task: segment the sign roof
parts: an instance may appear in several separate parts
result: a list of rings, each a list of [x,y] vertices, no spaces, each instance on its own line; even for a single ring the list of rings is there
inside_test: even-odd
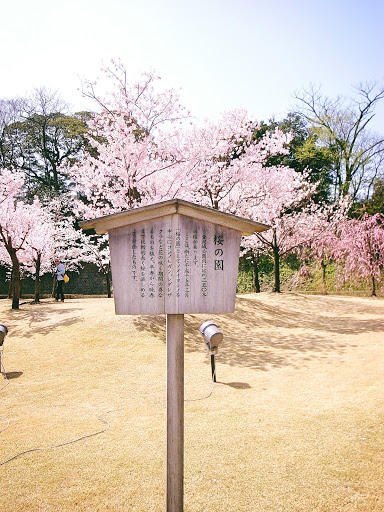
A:
[[[83,230],[95,229],[98,234],[102,234],[112,229],[169,215],[178,214],[224,226],[241,232],[245,236],[251,235],[255,232],[261,232],[270,229],[268,225],[231,214],[226,213],[183,200],[175,198],[170,200],[117,213],[85,221],[78,223]]]

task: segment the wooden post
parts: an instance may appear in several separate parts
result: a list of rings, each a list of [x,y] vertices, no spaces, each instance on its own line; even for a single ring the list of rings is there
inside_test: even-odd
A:
[[[213,354],[211,354],[211,366],[212,376],[213,382],[216,382],[216,378],[215,361],[215,355]]]
[[[183,496],[184,458],[184,314],[166,314],[166,342],[167,364],[167,437],[166,460],[166,512],[183,512]]]

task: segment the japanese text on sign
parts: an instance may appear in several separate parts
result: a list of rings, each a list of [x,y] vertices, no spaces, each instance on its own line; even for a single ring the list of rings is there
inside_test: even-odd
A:
[[[189,298],[191,293],[192,280],[196,281],[199,275],[201,297],[207,297],[209,291],[210,271],[224,272],[225,252],[225,234],[209,231],[204,225],[198,228],[194,227],[189,233],[182,230],[168,227],[152,225],[131,231],[130,262],[130,274],[135,282],[139,283],[140,297],[150,299],[166,297],[182,297]]]

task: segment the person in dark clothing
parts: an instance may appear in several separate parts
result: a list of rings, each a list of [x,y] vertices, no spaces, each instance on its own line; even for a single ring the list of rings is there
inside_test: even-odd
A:
[[[57,277],[56,302],[57,301],[58,301],[60,296],[62,302],[64,302],[64,295],[63,286],[64,282],[65,268],[63,264],[57,259],[55,261]]]

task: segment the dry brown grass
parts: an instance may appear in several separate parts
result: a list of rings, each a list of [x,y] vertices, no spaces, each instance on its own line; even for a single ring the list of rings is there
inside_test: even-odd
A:
[[[378,512],[384,510],[384,300],[378,299],[262,294],[238,296],[236,314],[215,317],[226,336],[217,360],[218,383],[209,399],[185,403],[185,512],[274,512],[351,511]],[[165,417],[165,334],[164,317],[115,317],[112,300],[107,299],[74,299],[61,304],[23,305],[20,311],[11,311],[9,301],[0,302],[0,320],[8,325],[10,332],[6,340],[3,360],[10,384],[0,392],[0,416],[8,418],[10,426],[1,433],[0,462],[23,450],[60,443],[106,428],[97,418],[103,412],[111,425],[106,432],[60,448],[28,453],[0,466],[0,508],[7,512],[40,511],[164,511]],[[186,398],[202,397],[210,392],[210,368],[197,327],[208,315],[186,315]],[[0,419],[0,430],[7,425]]]

